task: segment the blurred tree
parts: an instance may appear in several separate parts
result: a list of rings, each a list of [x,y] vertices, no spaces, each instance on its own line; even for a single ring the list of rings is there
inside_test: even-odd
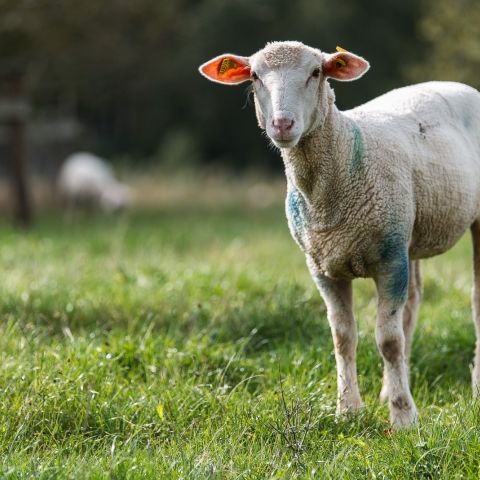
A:
[[[428,80],[435,79],[461,81],[480,89],[480,2],[476,0],[458,0],[454,2],[447,0],[427,0],[423,2],[422,16],[418,26],[420,36],[426,43],[420,62],[412,66],[409,70],[409,76],[415,80]]]

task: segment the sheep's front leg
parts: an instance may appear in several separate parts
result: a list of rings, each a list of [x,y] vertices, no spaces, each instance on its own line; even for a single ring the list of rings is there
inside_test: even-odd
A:
[[[314,279],[327,307],[328,318],[333,338],[337,370],[337,413],[351,412],[359,409],[363,406],[358,387],[356,364],[356,350],[358,338],[356,324],[352,309],[352,288],[351,281],[335,280],[319,275],[314,275]]]
[[[410,261],[409,268],[409,274],[408,297],[407,302],[403,310],[403,328],[405,339],[405,360],[408,370],[411,350],[411,346],[413,334],[415,328],[418,310],[420,305],[422,285],[419,260]],[[380,401],[385,404],[388,400],[388,389],[384,374],[384,379],[382,389],[380,395]]]
[[[384,386],[389,400],[390,414],[392,425],[396,428],[408,426],[415,422],[417,418],[417,411],[410,391],[408,377],[408,370],[406,362],[406,348],[403,324],[403,312],[407,298],[409,279],[409,268],[408,255],[405,247],[396,255],[391,257],[382,266],[381,270],[375,279],[378,293],[378,316],[376,328],[376,339],[378,347],[384,361]]]

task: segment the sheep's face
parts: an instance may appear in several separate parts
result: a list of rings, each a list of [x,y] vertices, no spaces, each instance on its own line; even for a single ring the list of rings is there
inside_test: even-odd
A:
[[[271,140],[278,148],[289,148],[295,146],[302,136],[306,134],[321,122],[322,113],[325,109],[322,104],[324,79],[322,72],[322,56],[321,52],[296,43],[284,42],[270,44],[262,50],[250,58],[251,77],[253,84],[255,104],[257,117],[260,127],[264,129]]]
[[[300,139],[322,123],[328,107],[325,91],[325,80],[329,77],[339,80],[352,80],[359,77],[368,70],[369,64],[364,59],[344,50],[333,54],[327,54],[297,42],[272,42],[249,58],[226,54],[215,58],[200,67],[200,72],[212,81],[228,84],[237,84],[250,80],[253,85],[256,113],[260,127],[264,129],[271,140],[278,148],[293,148]]]

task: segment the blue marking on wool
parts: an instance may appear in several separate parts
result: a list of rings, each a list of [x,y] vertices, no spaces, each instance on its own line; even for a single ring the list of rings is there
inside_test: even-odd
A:
[[[350,168],[350,172],[354,174],[356,172],[363,167],[364,147],[362,133],[358,126],[355,124],[353,124],[353,147],[351,163]]]
[[[304,240],[306,224],[308,221],[308,209],[306,201],[300,192],[294,188],[290,188],[287,195],[287,204],[286,206],[288,223],[292,234],[296,240],[300,245],[304,245]]]
[[[400,256],[392,265],[392,274],[389,283],[389,293],[393,301],[394,300],[400,302],[406,301],[408,294],[409,272],[409,266],[408,255],[405,253]]]
[[[398,232],[391,232],[384,236],[381,246],[380,251],[380,256],[382,261],[389,262],[395,260],[398,256],[400,250],[404,247],[405,243],[404,238],[402,233]]]
[[[380,250],[381,261],[388,265],[388,270],[390,273],[387,286],[387,291],[392,301],[400,303],[406,301],[408,293],[409,273],[409,266],[408,249],[407,244],[402,233],[396,232],[392,232],[384,237]]]

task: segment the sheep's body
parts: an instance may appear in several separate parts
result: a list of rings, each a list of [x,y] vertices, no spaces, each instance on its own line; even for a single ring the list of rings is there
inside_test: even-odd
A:
[[[292,234],[320,273],[336,278],[373,277],[382,253],[395,240],[408,241],[410,258],[417,259],[442,253],[453,245],[480,214],[480,115],[480,93],[469,87],[451,82],[430,82],[393,91],[355,109],[341,113],[333,107],[325,122],[331,122],[332,138],[319,129],[303,138],[295,148],[284,150],[289,188],[287,199],[287,214]],[[296,175],[294,167],[302,157],[308,157],[312,172]],[[321,164],[327,161],[331,170],[330,182]],[[333,150],[335,154],[334,161],[329,154]]]
[[[58,189],[60,194],[69,208],[76,207],[100,208],[107,212],[115,211],[126,207],[130,204],[131,196],[130,188],[116,180],[112,168],[104,159],[85,152],[79,152],[68,157],[63,164],[58,176]]]
[[[480,94],[474,89],[461,84],[448,82],[431,82],[397,90],[350,112],[363,130],[369,133],[371,144],[375,145],[375,137],[382,139],[382,159],[388,158],[388,172],[397,173],[399,182],[411,180],[411,185],[404,185],[395,201],[396,206],[405,202],[407,212],[414,206],[414,222],[410,248],[410,257],[416,259],[442,253],[453,245],[480,214]],[[380,122],[375,120],[376,115],[383,115]],[[398,160],[397,172],[391,168],[391,163],[394,167]],[[385,170],[385,166],[379,166],[380,171]]]
[[[201,66],[201,72],[214,81],[233,84],[248,80],[253,81],[256,112],[259,125],[282,152],[287,179],[286,212],[291,233],[306,255],[307,264],[325,302],[334,343],[337,368],[338,412],[353,411],[362,406],[357,380],[356,365],[357,330],[352,308],[352,279],[359,277],[373,277],[378,295],[378,316],[375,334],[378,347],[384,361],[384,381],[380,399],[389,401],[392,424],[396,427],[408,426],[416,420],[417,412],[409,387],[407,365],[421,292],[419,259],[442,253],[453,245],[470,226],[472,232],[475,276],[473,307],[477,341],[472,381],[474,396],[480,391],[480,93],[465,85],[448,82],[430,82],[395,90],[352,110],[341,112],[336,108],[334,93],[326,79],[355,80],[370,68],[367,61],[349,52],[327,54],[297,42],[273,42],[249,58],[225,54]]]

